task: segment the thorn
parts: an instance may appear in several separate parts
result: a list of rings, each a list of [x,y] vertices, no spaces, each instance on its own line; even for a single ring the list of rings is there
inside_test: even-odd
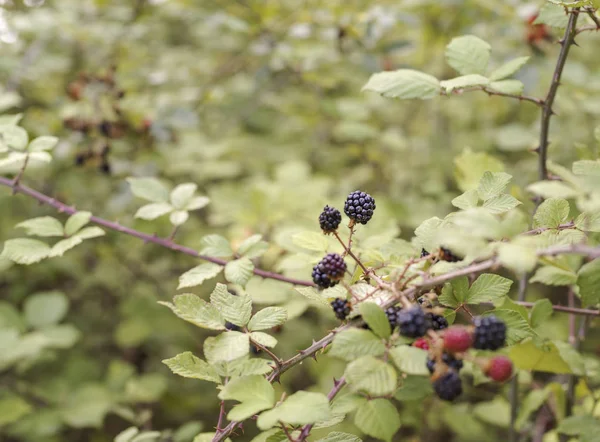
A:
[[[572,44],[575,46],[580,47],[580,46],[573,38]]]
[[[537,146],[537,147],[531,150],[531,151],[535,153],[539,153],[540,151],[540,146]]]

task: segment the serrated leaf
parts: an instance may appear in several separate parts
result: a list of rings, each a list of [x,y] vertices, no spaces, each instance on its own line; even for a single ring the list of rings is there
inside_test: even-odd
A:
[[[443,221],[437,217],[433,217],[423,221],[415,230],[415,234],[417,241],[418,245],[426,250],[430,251],[438,246],[436,239],[438,230]]]
[[[401,345],[396,347],[395,347],[390,351],[393,361],[400,370],[405,373],[415,375],[425,375],[429,374],[426,366],[427,352],[418,348],[406,345]]]
[[[255,342],[265,347],[271,348],[276,346],[278,341],[272,336],[263,332],[250,332],[250,339]]]
[[[352,434],[339,432],[331,432],[324,438],[317,440],[317,442],[363,442],[359,437]]]
[[[90,212],[84,211],[78,211],[78,212],[69,217],[69,218],[65,224],[64,232],[68,237],[74,234],[87,224],[88,224],[92,215]]]
[[[559,225],[565,223],[568,219],[570,208],[569,203],[565,199],[549,198],[544,201],[538,208],[534,216],[533,228],[541,227],[554,228],[558,228]]]
[[[201,241],[202,245],[202,249],[200,250],[200,254],[212,256],[217,257],[229,257],[233,255],[233,251],[231,248],[228,240],[220,235],[212,234],[203,237]]]
[[[258,234],[257,235],[253,235],[242,242],[238,248],[238,254],[250,258],[255,258],[260,256],[267,250],[269,246],[267,242],[262,241],[262,235]]]
[[[469,74],[454,78],[449,80],[445,80],[440,82],[441,87],[446,93],[450,93],[456,89],[460,89],[477,86],[486,86],[490,83],[489,79],[481,75],[477,74]]]
[[[19,238],[17,239],[7,240],[4,244],[3,252],[0,254],[0,258],[5,258],[19,264],[29,265],[41,261],[49,256],[51,249],[47,244],[37,240],[25,238]]]
[[[492,197],[484,202],[483,207],[493,214],[500,214],[511,210],[522,203],[512,196],[508,194],[503,194]]]
[[[17,150],[21,151],[24,150],[28,143],[28,135],[26,131],[22,128],[18,126],[6,125],[8,126],[0,126],[0,138],[3,144],[7,146],[11,149]]]
[[[80,230],[73,235],[73,236],[78,238],[82,240],[90,239],[102,236],[106,235],[105,234],[105,233],[100,227],[94,226],[90,226],[92,227],[86,227]]]
[[[288,424],[297,425],[302,425],[314,423],[329,419],[330,415],[329,402],[326,396],[320,393],[316,393],[303,391],[300,391],[291,395],[283,401],[280,405],[273,409],[262,413],[257,420],[257,426],[263,430],[273,427],[280,421]]]
[[[365,403],[357,410],[354,421],[355,425],[363,432],[368,435],[389,442],[391,442],[393,435],[397,432],[401,425],[400,417],[396,408],[388,399],[375,399]]]
[[[179,317],[184,320],[192,323],[200,327],[216,330],[225,330],[224,325],[225,321],[219,311],[214,305],[210,304],[193,294],[176,295],[173,299],[173,303],[159,301],[158,303],[168,307]]]
[[[554,181],[540,181],[532,184],[527,187],[527,190],[532,193],[539,195],[546,199],[551,198],[564,198],[566,199],[576,197],[579,193],[577,190],[562,182],[553,180]]]
[[[467,297],[469,289],[469,285],[468,278],[463,276],[456,278],[445,284],[442,290],[442,293],[439,298],[439,302],[443,305],[448,307],[455,308],[464,303]]]
[[[201,285],[204,281],[216,277],[220,273],[223,267],[217,264],[211,263],[203,263],[182,274],[179,278],[179,284],[177,288],[179,289]]]
[[[532,279],[531,277],[529,282],[532,283],[538,282],[546,285],[555,286],[562,286],[575,284],[577,280],[577,276],[574,272],[553,266],[545,266],[538,268]]]
[[[221,379],[214,368],[206,362],[197,357],[188,351],[179,354],[172,358],[163,360],[162,361],[174,373],[183,377],[190,378],[199,379],[219,384],[221,383]]]
[[[57,324],[63,319],[67,312],[69,307],[69,301],[63,292],[56,291],[40,293],[27,297],[23,307],[25,319],[30,326],[34,328],[41,328]]]
[[[83,239],[77,236],[72,236],[72,237],[62,240],[53,245],[49,255],[49,257],[58,257],[62,256],[69,250],[70,250],[83,242]]]
[[[27,234],[43,237],[62,237],[65,233],[62,224],[55,218],[49,216],[45,216],[27,220],[16,225],[16,227],[25,229]]]
[[[292,236],[292,243],[297,246],[304,249],[312,251],[322,252],[326,252],[328,247],[328,242],[326,237],[322,234],[314,232],[307,231],[303,232],[297,233]]]
[[[241,403],[234,406],[227,416],[230,421],[242,421],[249,418],[261,411],[271,408],[275,403],[275,392],[272,386],[263,376],[255,375],[238,378],[233,380],[224,386],[219,394],[220,400],[234,400]]]
[[[498,397],[491,401],[478,403],[473,408],[473,414],[479,419],[487,423],[503,428],[507,428],[510,424],[510,418],[511,408],[509,402],[502,397]]]
[[[479,198],[477,192],[471,189],[465,192],[452,200],[452,205],[460,209],[465,210],[477,207],[478,202]]]
[[[249,335],[234,331],[227,331],[229,332],[222,333],[216,337],[210,337],[205,340],[204,345],[204,354],[208,362],[212,365],[219,362],[228,362],[242,357],[248,354],[249,350]]]
[[[586,367],[585,361],[583,357],[573,346],[566,342],[555,340],[553,342],[557,349],[561,358],[570,366],[571,370],[575,375],[582,376],[586,374]]]
[[[171,205],[176,209],[183,210],[187,207],[185,206],[190,203],[197,189],[197,185],[193,183],[185,183],[176,186],[171,192],[169,197]]]
[[[447,45],[445,53],[448,64],[461,74],[465,75],[470,74],[485,74],[490,56],[491,46],[483,40],[473,35],[460,36],[455,38]]]
[[[600,232],[600,212],[593,213],[582,213],[575,219],[574,226],[579,229],[586,232]]]
[[[321,295],[314,287],[293,287],[296,291],[306,298],[317,303],[322,306],[331,307],[326,297]]]
[[[531,271],[535,266],[537,262],[537,258],[536,249],[518,244],[503,243],[498,245],[498,259],[503,266],[519,274]]]
[[[392,331],[387,316],[383,310],[383,309],[373,302],[364,302],[360,304],[359,309],[362,317],[369,326],[370,329],[381,338],[387,338],[390,336]]]
[[[227,371],[226,375],[230,377],[236,377],[254,375],[263,375],[271,372],[273,368],[269,360],[256,358],[240,358],[227,363]]]
[[[492,72],[489,77],[491,81],[496,81],[504,79],[513,75],[517,72],[526,64],[530,57],[528,56],[521,56],[523,57],[518,57],[509,61]]]
[[[481,274],[469,289],[465,302],[469,304],[477,304],[485,302],[491,302],[497,306],[507,295],[513,282],[509,279],[493,274]]]
[[[515,95],[520,95],[523,91],[524,85],[521,81],[512,79],[507,80],[493,81],[489,84],[488,89],[498,92],[506,94]]]
[[[390,364],[370,356],[364,356],[348,364],[345,371],[344,375],[352,391],[358,392],[362,391],[374,396],[381,396],[391,394],[396,390],[397,384],[397,375],[395,370]]]
[[[56,146],[59,140],[57,137],[51,136],[40,136],[31,141],[28,148],[29,152],[37,152],[51,150]]]
[[[568,20],[569,18],[565,11],[563,7],[553,4],[549,2],[545,2],[541,8],[533,24],[544,24],[549,26],[563,29],[567,27]]]
[[[503,320],[507,326],[506,345],[510,346],[520,342],[527,338],[535,335],[536,334],[527,321],[519,312],[513,310],[501,309],[497,309],[490,312],[492,314]]]
[[[172,225],[177,226],[183,225],[188,219],[189,218],[189,214],[187,211],[183,210],[176,210],[170,213],[169,219]]]
[[[541,299],[536,301],[533,307],[530,312],[530,321],[531,325],[534,329],[544,324],[550,317],[553,313],[552,303],[547,299]]]
[[[512,178],[512,176],[503,172],[495,172],[485,171],[478,184],[477,191],[479,198],[485,201],[493,197],[500,195],[504,190]]]
[[[132,193],[136,196],[152,202],[160,203],[169,201],[169,189],[161,182],[155,178],[135,178],[131,177],[126,180],[130,184]]]
[[[425,73],[419,71],[408,69],[401,69],[394,71],[377,73],[372,75],[362,89],[362,91],[371,91],[379,93],[385,97],[407,99],[429,99],[434,98],[440,94],[440,83],[438,79]]]
[[[241,327],[246,326],[251,317],[252,305],[252,300],[250,296],[245,294],[239,295],[232,295],[228,290],[225,284],[218,283],[210,296],[211,304],[218,309],[222,316],[226,320]]]
[[[281,325],[287,321],[287,309],[280,307],[268,307],[259,311],[253,315],[248,324],[248,330],[253,331],[268,329]]]
[[[385,346],[381,339],[371,332],[367,330],[351,328],[342,331],[335,336],[330,350],[329,355],[343,359],[347,361],[352,361],[360,357],[369,355],[374,356],[381,356],[385,351]]]
[[[239,285],[243,287],[248,283],[253,274],[254,268],[254,264],[248,257],[243,257],[238,259],[231,261],[227,263],[224,269],[224,275],[227,280],[232,283]]]
[[[577,284],[579,288],[579,294],[583,307],[589,307],[600,304],[600,259],[596,259],[583,265],[578,271]]]
[[[431,380],[425,376],[415,376],[409,375],[404,378],[402,385],[395,395],[394,398],[399,401],[412,401],[421,400],[432,395],[433,391]]]
[[[153,220],[159,217],[169,213],[173,211],[173,207],[168,203],[165,202],[161,203],[153,203],[145,205],[139,208],[133,217],[147,220]]]

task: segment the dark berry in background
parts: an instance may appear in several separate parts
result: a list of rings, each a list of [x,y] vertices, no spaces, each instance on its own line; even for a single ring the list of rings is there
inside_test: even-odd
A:
[[[387,308],[385,312],[389,322],[391,329],[394,330],[398,325],[398,314],[401,310],[401,307],[397,306],[393,306],[388,308]]]
[[[433,385],[435,393],[442,399],[448,401],[452,401],[462,394],[462,382],[459,376],[455,371],[449,371],[436,380]]]
[[[342,219],[340,211],[332,207],[326,205],[323,210],[319,217],[320,227],[324,233],[330,233],[336,231],[341,222]]]
[[[475,349],[486,350],[496,350],[504,346],[506,341],[506,327],[505,323],[494,315],[490,315],[488,316],[475,318],[474,322],[475,328],[473,340],[473,346]]]
[[[376,207],[374,199],[367,193],[359,191],[353,191],[347,198],[344,207],[345,214],[351,219],[360,224],[366,224],[371,218]]]
[[[427,317],[431,323],[434,330],[442,330],[448,327],[448,325],[449,325],[447,321],[443,316],[434,314],[433,313],[429,313],[428,312]]]
[[[312,276],[314,283],[323,288],[327,288],[336,285],[343,277],[346,270],[346,264],[341,256],[336,253],[332,253],[325,256],[313,269]]]
[[[444,261],[453,262],[457,262],[462,260],[462,258],[452,253],[449,249],[444,247],[440,247],[440,259]]]
[[[400,331],[400,334],[407,337],[416,338],[424,336],[431,325],[422,309],[417,306],[407,309],[403,309],[398,315],[398,319]]]
[[[338,319],[343,320],[350,314],[352,309],[349,301],[345,299],[339,298],[335,298],[331,303],[335,315]]]

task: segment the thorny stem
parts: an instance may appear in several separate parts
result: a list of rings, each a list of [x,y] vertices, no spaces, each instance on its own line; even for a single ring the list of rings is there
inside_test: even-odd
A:
[[[220,410],[217,424],[216,431],[218,434],[221,430],[221,427],[222,423],[225,413],[225,401],[221,401],[220,404]]]
[[[295,442],[284,423],[280,421],[279,423],[288,440],[291,442]]]
[[[352,257],[355,261],[361,268],[365,274],[366,276],[369,272],[369,271],[355,254],[351,251],[350,247],[351,243],[351,239],[350,239],[347,247],[346,245],[337,232],[337,231],[333,232],[333,233],[336,238],[344,248],[346,254]],[[351,238],[353,232],[353,228],[351,229],[350,238]]]
[[[282,364],[282,360],[272,352],[266,347],[260,344],[256,341],[252,339],[250,339],[250,343],[258,348],[262,351],[263,351],[270,356],[279,368]]]
[[[336,381],[334,378],[334,385],[330,391],[327,396],[330,403],[344,386],[346,384],[346,380],[343,377]],[[304,442],[309,435],[312,429],[314,424],[308,424],[303,427],[301,432],[296,442]]]

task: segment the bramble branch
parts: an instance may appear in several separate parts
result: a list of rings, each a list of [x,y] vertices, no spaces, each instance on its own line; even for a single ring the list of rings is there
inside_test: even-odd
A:
[[[327,396],[330,403],[346,384],[345,380],[342,376],[342,378],[336,381],[334,378],[334,385],[330,391]],[[302,442],[306,440],[310,433],[314,425],[315,424],[306,424],[303,428],[296,442]]]

